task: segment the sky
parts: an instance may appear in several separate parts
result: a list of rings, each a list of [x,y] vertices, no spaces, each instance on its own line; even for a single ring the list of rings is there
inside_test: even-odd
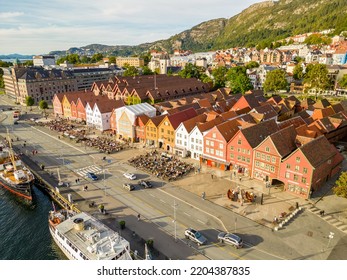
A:
[[[15,53],[33,55],[46,54],[54,50],[66,50],[72,47],[80,47],[95,43],[109,45],[134,45],[168,38],[205,21],[218,18],[229,18],[237,14],[252,4],[262,2],[262,0],[175,0],[168,1],[160,0],[35,0],[0,0],[0,54],[11,54]]]

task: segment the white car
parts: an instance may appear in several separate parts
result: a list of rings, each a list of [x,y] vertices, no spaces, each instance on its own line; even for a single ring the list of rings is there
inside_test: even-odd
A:
[[[242,239],[238,235],[230,233],[220,232],[217,237],[220,242],[222,243],[226,243],[233,246],[238,249],[243,247],[243,243]]]
[[[197,243],[198,246],[203,245],[207,243],[207,239],[198,231],[194,229],[190,228],[189,228],[185,230],[185,236],[186,238],[191,240],[196,243]]]
[[[131,173],[125,173],[122,175],[128,179],[133,180],[135,180],[136,179],[136,175]]]

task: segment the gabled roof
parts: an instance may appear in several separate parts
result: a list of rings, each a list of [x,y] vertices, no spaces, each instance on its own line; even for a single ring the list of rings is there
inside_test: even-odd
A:
[[[200,114],[202,115],[197,115],[197,116],[182,122],[182,124],[185,128],[188,133],[190,133],[197,124],[204,123],[206,121],[207,117],[205,114]]]
[[[211,129],[215,126],[223,122],[224,120],[220,117],[218,117],[214,119],[206,122],[205,123],[201,123],[197,125],[197,126],[201,133]]]
[[[340,104],[342,103],[339,103],[335,104],[331,106],[333,109],[335,113],[337,113],[343,111],[344,111],[344,109],[342,105]]]
[[[325,136],[321,136],[304,145],[299,148],[313,167],[317,167],[324,163],[328,160],[333,158],[336,155],[337,151],[335,147],[327,140]]]
[[[256,125],[251,126],[247,128],[241,130],[241,132],[252,148],[254,148],[260,144],[265,138],[273,133],[277,132],[279,130],[278,126],[274,120],[270,120],[268,121],[262,122]]]
[[[144,114],[140,115],[137,117],[137,125],[139,125],[139,121],[140,121],[144,124],[142,125],[146,125],[150,118],[146,115]]]
[[[234,111],[229,111],[225,112],[219,115],[225,120],[228,120],[232,118],[234,118],[239,115]]]
[[[277,95],[275,95],[268,99],[268,102],[272,102],[272,101],[277,104],[283,100],[281,96]]]
[[[314,108],[319,108],[321,109],[326,108],[332,105],[330,103],[327,99],[321,99],[323,100],[318,100],[314,105],[313,104]]]
[[[60,102],[61,103],[64,97],[65,93],[58,93],[54,95]]]
[[[262,119],[263,120],[267,120],[273,118],[275,118],[277,115],[276,111],[274,110],[272,106],[268,104],[265,104],[263,105],[252,109],[251,112],[255,112],[264,116]]]
[[[185,110],[184,110],[168,116],[168,120],[169,120],[173,128],[176,130],[180,123],[184,121],[192,118],[198,115],[197,114],[195,110],[196,109],[190,108]]]
[[[286,127],[288,127],[292,125],[295,127],[298,127],[302,125],[306,124],[304,120],[299,116],[297,116],[281,122],[279,123],[278,124],[279,128],[282,129]]]
[[[248,95],[244,95],[234,104],[233,109],[234,110],[243,109],[244,107],[243,108],[239,108],[238,105],[240,103],[243,101],[245,101],[247,105],[250,109],[257,107],[260,105],[259,103],[253,94],[246,94]]]
[[[95,107],[96,105],[99,109],[100,113],[107,113],[112,112],[114,108],[119,108],[124,106],[125,105],[123,101],[124,100],[116,100],[118,101],[112,100],[105,100],[100,102],[96,102]]]
[[[313,111],[312,118],[315,119],[321,119],[325,117],[330,116],[334,114],[334,111],[332,107],[328,107],[326,108],[317,108]]]
[[[240,123],[235,119],[227,121],[226,121],[216,126],[216,128],[221,134],[227,143],[229,141],[239,130]]]
[[[283,158],[288,155],[296,149],[297,147],[295,140],[297,135],[296,131],[293,125],[290,126],[282,129],[274,133],[269,136],[281,157],[282,158]]]
[[[167,115],[158,115],[160,116],[156,116],[154,117],[149,119],[149,121],[152,121],[155,126],[158,127],[158,126],[161,122],[166,116]],[[148,125],[148,122],[147,123]]]

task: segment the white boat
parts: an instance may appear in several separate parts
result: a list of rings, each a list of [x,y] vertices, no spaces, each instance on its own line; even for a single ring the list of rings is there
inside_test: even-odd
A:
[[[49,215],[49,230],[55,242],[69,259],[74,260],[132,260],[130,253],[130,243],[116,232],[111,229],[90,215],[84,212],[77,213],[63,209],[58,211],[51,211]]]

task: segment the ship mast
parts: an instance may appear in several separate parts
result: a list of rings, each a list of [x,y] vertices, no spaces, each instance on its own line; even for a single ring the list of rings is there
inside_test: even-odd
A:
[[[9,155],[15,172],[16,171],[17,171],[15,160],[15,159],[12,147],[12,141],[10,137],[8,127],[7,130],[7,138],[9,145]]]

